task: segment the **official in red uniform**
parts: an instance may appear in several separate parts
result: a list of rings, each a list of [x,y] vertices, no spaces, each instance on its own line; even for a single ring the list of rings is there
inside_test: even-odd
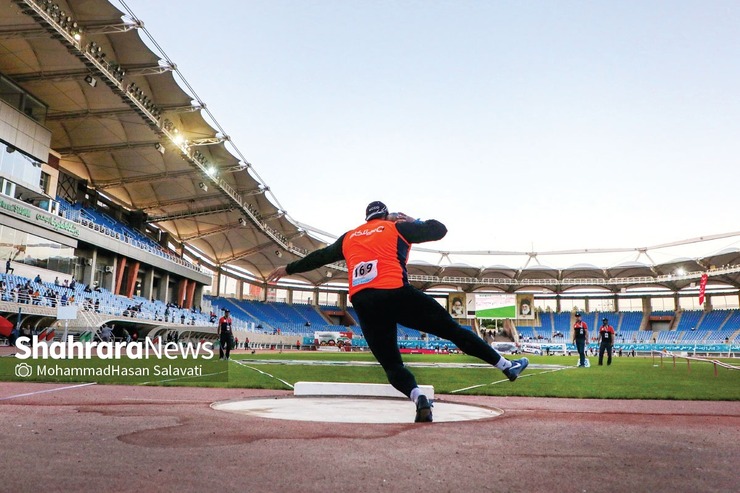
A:
[[[413,375],[403,363],[397,341],[397,325],[399,324],[449,340],[465,353],[476,357],[502,370],[510,381],[514,381],[528,364],[527,358],[511,361],[507,360],[473,332],[462,328],[436,300],[409,284],[406,266],[411,244],[438,240],[446,236],[447,228],[440,222],[432,219],[424,221],[416,220],[401,213],[389,213],[384,203],[378,201],[369,203],[366,209],[366,222],[342,235],[336,242],[286,266],[277,267],[267,278],[270,283],[284,276],[311,270],[333,262],[345,260],[348,268],[350,299],[358,315],[363,334],[371,351],[385,371],[389,382],[416,404],[416,422],[432,422],[431,402],[421,392]]]
[[[603,317],[602,324],[599,330],[599,338],[600,342],[599,353],[599,365],[603,365],[603,359],[604,351],[606,350],[608,354],[607,365],[611,365],[615,332],[613,327],[608,324],[608,319]]]
[[[573,342],[576,346],[579,356],[579,362],[578,367],[586,367],[586,347],[588,340],[588,327],[587,323],[581,320],[581,313],[577,312],[575,315],[576,319],[573,329]]]

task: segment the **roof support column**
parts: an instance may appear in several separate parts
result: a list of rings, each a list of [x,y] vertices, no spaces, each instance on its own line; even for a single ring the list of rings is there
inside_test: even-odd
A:
[[[164,272],[160,282],[159,290],[157,298],[161,300],[166,304],[170,301],[169,292],[170,275],[169,272]]]
[[[185,299],[185,295],[187,284],[187,279],[182,278],[178,280],[177,295],[177,300],[176,302],[179,307],[184,307]]]
[[[220,296],[220,291],[221,279],[222,273],[220,269],[216,269],[216,274],[213,278],[213,283],[211,287],[211,290],[213,294],[213,296],[218,297]]]
[[[136,261],[130,264],[126,280],[126,286],[125,297],[132,298],[134,294],[140,266],[140,262]]]
[[[185,308],[192,309],[196,283],[195,281],[189,280],[186,279],[186,297]]]
[[[142,284],[142,291],[141,296],[146,298],[150,300],[153,296],[154,269],[150,267],[144,271],[144,280]]]
[[[127,262],[127,258],[122,256],[118,263],[118,267],[116,270],[116,277],[114,294],[121,294],[121,287],[126,266]]]

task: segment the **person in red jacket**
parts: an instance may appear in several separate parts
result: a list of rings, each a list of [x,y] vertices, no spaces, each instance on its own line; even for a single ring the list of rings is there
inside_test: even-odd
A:
[[[232,320],[230,316],[230,312],[228,309],[224,309],[224,313],[222,317],[219,318],[218,323],[217,333],[219,336],[219,355],[221,360],[229,360],[230,356],[230,352],[234,343],[232,328]]]
[[[572,339],[574,344],[576,347],[579,354],[579,362],[578,367],[587,367],[586,350],[588,342],[588,326],[586,322],[582,321],[580,312],[575,313],[576,321],[573,327],[573,335]]]
[[[613,327],[608,324],[608,319],[603,317],[602,324],[599,330],[599,339],[600,343],[599,352],[599,363],[600,367],[603,363],[603,359],[604,351],[606,350],[608,354],[607,365],[611,365],[615,332]]]
[[[341,260],[346,260],[349,277],[349,296],[358,316],[361,328],[370,349],[383,368],[391,385],[408,397],[416,404],[416,422],[429,422],[433,421],[431,403],[421,392],[413,375],[403,363],[397,341],[397,325],[399,324],[449,340],[465,353],[476,357],[502,370],[511,382],[529,365],[527,358],[509,361],[473,332],[462,328],[435,299],[410,285],[406,265],[412,244],[438,240],[446,235],[448,229],[440,222],[433,219],[423,221],[412,218],[402,213],[390,213],[384,203],[376,201],[367,205],[365,223],[345,233],[334,243],[286,266],[280,266],[267,276],[267,282],[275,282],[284,276],[307,271]]]

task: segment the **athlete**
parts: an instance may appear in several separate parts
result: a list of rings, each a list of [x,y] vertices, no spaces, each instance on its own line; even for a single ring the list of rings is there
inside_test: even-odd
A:
[[[217,333],[219,336],[219,355],[222,360],[228,360],[230,356],[230,351],[233,344],[232,321],[229,310],[225,308],[224,314],[218,321]]]
[[[603,365],[603,359],[604,351],[606,350],[608,354],[607,361],[607,365],[611,365],[615,332],[613,327],[608,324],[608,319],[603,317],[602,325],[599,330],[599,338],[600,342],[599,353],[599,365]]]
[[[383,368],[391,385],[408,397],[416,404],[415,422],[429,422],[433,421],[431,401],[420,390],[413,375],[403,363],[397,341],[397,324],[436,335],[452,342],[465,353],[476,357],[502,370],[511,382],[529,365],[527,358],[510,361],[506,359],[473,332],[462,328],[436,300],[409,284],[406,266],[411,244],[439,240],[446,235],[447,229],[441,222],[434,220],[416,220],[402,213],[389,213],[384,203],[376,201],[367,205],[365,223],[345,233],[334,243],[290,264],[276,268],[267,278],[267,282],[275,282],[284,276],[311,270],[333,262],[345,260],[348,268],[350,299],[358,315],[361,328],[370,349]]]
[[[573,342],[576,346],[579,356],[579,362],[578,367],[586,367],[586,355],[585,350],[588,339],[588,328],[587,323],[581,320],[581,313],[577,312],[575,315],[576,319],[573,329]]]

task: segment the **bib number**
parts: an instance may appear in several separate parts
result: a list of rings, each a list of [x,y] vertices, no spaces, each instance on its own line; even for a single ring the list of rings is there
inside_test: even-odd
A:
[[[372,261],[361,262],[354,267],[352,278],[352,286],[357,286],[365,284],[371,281],[377,277],[377,268],[378,260],[370,260]]]

